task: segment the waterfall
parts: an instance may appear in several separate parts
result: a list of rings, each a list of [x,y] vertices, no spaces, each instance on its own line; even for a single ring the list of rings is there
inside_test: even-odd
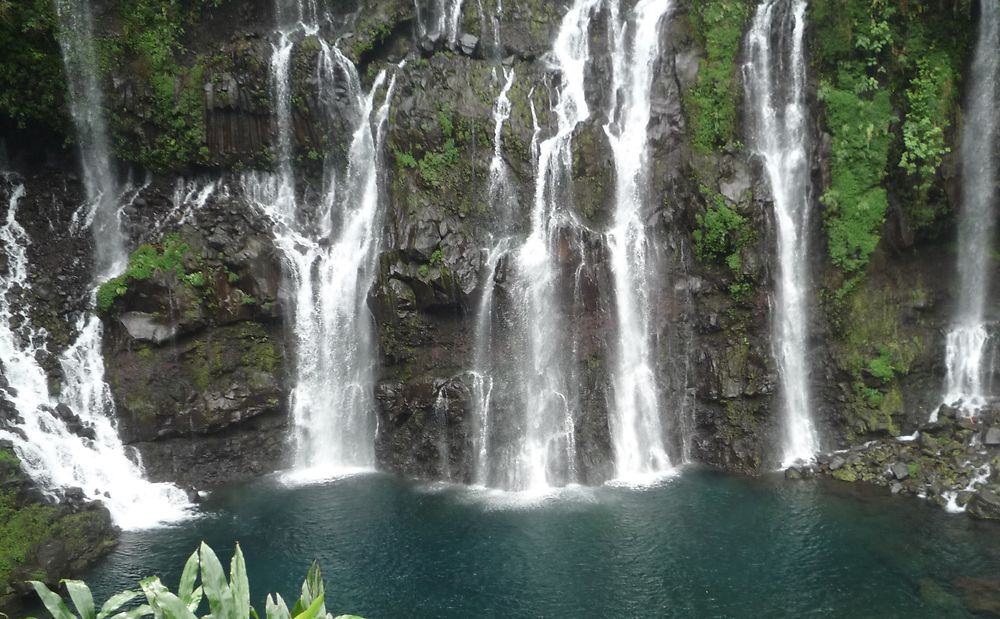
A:
[[[780,372],[783,418],[782,463],[786,466],[798,460],[808,460],[819,450],[819,441],[811,416],[808,355],[808,300],[811,284],[809,268],[809,222],[813,199],[810,180],[808,118],[805,96],[807,84],[804,44],[806,1],[767,0],[758,6],[747,39],[747,61],[743,68],[747,103],[750,119],[750,146],[763,161],[772,192],[777,229],[778,273],[772,320],[772,341]]]
[[[981,18],[973,61],[967,81],[970,85],[961,142],[962,199],[959,220],[958,258],[959,296],[955,314],[946,342],[946,364],[947,370],[944,403],[960,406],[963,414],[973,416],[992,394],[982,385],[986,370],[983,363],[989,342],[987,308],[991,282],[989,275],[993,268],[994,259],[992,255],[998,194],[1000,122],[995,107],[1000,94],[1000,0],[980,0]]]
[[[93,20],[89,0],[55,0],[54,3],[60,24],[59,39],[63,57],[68,88],[69,107],[74,124],[87,197],[87,202],[79,221],[79,229],[91,227],[95,240],[95,274],[97,280],[107,279],[123,271],[127,260],[124,235],[121,229],[119,199],[122,191],[111,164],[112,158],[103,110],[103,98],[100,86],[93,36]]]
[[[473,475],[473,482],[479,485],[489,485],[491,475],[491,413],[496,370],[493,360],[493,321],[492,317],[494,294],[496,286],[494,279],[500,260],[506,256],[510,245],[510,237],[502,237],[488,249],[484,263],[485,281],[476,314],[474,364],[472,387],[474,412],[473,418],[476,425],[473,441],[475,457]],[[505,81],[493,106],[494,129],[494,150],[489,169],[489,199],[491,208],[498,216],[498,227],[505,230],[512,222],[514,198],[507,167],[503,158],[502,135],[503,126],[510,119],[511,103],[508,96],[515,79],[514,69],[504,69]]]
[[[514,358],[519,359],[512,385],[518,396],[517,410],[508,410],[506,423],[516,435],[509,446],[497,455],[495,485],[512,490],[541,490],[575,481],[573,439],[575,435],[573,389],[569,366],[572,348],[560,296],[559,248],[561,226],[566,220],[563,187],[572,169],[572,136],[576,127],[590,116],[584,85],[589,53],[590,22],[602,0],[576,0],[562,20],[550,57],[552,68],[560,74],[562,80],[553,111],[557,118],[556,134],[536,145],[538,154],[530,235],[514,253],[511,292],[517,341],[511,343]]]
[[[604,127],[612,148],[617,176],[614,223],[606,238],[611,257],[617,319],[617,357],[613,370],[613,406],[609,417],[617,477],[624,481],[660,475],[670,470],[671,464],[665,448],[661,422],[656,372],[654,305],[653,294],[660,284],[656,266],[654,241],[647,230],[648,130],[651,114],[651,90],[661,42],[660,23],[671,8],[671,2],[663,0],[641,0],[635,5],[630,22],[623,22],[619,1],[610,5],[610,17],[613,69],[612,102],[608,123]]]
[[[4,226],[0,232],[2,248],[12,269],[0,283],[0,357],[12,389],[7,392],[19,415],[15,425],[0,432],[0,436],[11,440],[26,472],[46,491],[56,495],[66,488],[79,487],[88,499],[104,501],[118,525],[126,529],[146,527],[183,518],[189,506],[184,492],[170,484],[154,484],[144,480],[141,463],[130,458],[113,422],[114,404],[104,378],[101,319],[93,315],[82,315],[77,322],[78,338],[60,358],[64,379],[59,400],[50,396],[46,374],[37,361],[47,346],[47,332],[32,327],[24,296],[30,285],[27,249],[31,241],[17,220],[18,204],[25,194],[21,185],[12,189]],[[97,282],[123,271],[126,263],[125,239],[120,222],[121,201],[126,190],[116,180],[104,117],[93,39],[93,20],[88,2],[81,0],[55,0],[60,26],[60,42],[65,64],[70,108],[76,131],[87,202],[74,214],[72,224],[76,232],[89,228],[94,238],[94,277]]]
[[[101,353],[101,323],[95,317],[82,317],[79,324],[80,336],[61,358],[65,379],[60,400],[50,397],[46,373],[38,361],[47,344],[47,332],[31,327],[29,306],[24,302],[30,289],[29,237],[17,220],[18,205],[25,195],[25,189],[6,178],[2,182],[11,185],[10,197],[0,230],[0,247],[8,266],[8,272],[0,281],[0,356],[5,376],[12,388],[0,393],[15,405],[19,418],[14,426],[0,429],[0,437],[12,442],[26,473],[50,494],[57,495],[65,488],[79,487],[89,499],[104,501],[118,525],[124,529],[135,529],[178,520],[185,516],[187,503],[184,493],[172,485],[149,483],[143,479],[141,466],[129,458],[108,413],[113,410],[110,394],[103,380],[104,368]]]
[[[313,200],[298,197],[293,170],[290,57],[298,34],[316,34],[318,24],[281,24],[272,62],[276,135],[278,142],[278,174],[247,174],[243,181],[246,196],[273,222],[276,246],[282,252],[291,293],[291,328],[295,337],[294,384],[290,397],[295,453],[295,476],[306,479],[321,479],[350,470],[372,469],[375,464],[374,340],[373,323],[366,299],[375,275],[381,220],[379,180],[381,145],[395,78],[389,81],[382,106],[375,108],[376,97],[386,84],[386,72],[380,72],[367,94],[362,88],[356,68],[337,48],[320,39],[316,76],[321,98],[349,108],[354,124],[345,169],[336,169],[331,162],[325,171],[322,195]],[[278,10],[278,14],[304,18],[310,11],[292,10]]]
[[[450,44],[455,44],[460,34],[460,22],[463,0],[415,0],[419,33],[421,37],[427,37],[441,39]]]

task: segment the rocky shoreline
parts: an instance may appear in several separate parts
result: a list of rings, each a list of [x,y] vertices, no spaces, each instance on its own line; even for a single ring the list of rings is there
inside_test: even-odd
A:
[[[973,417],[963,416],[958,408],[942,405],[936,419],[923,424],[911,436],[879,438],[845,449],[818,455],[813,463],[792,466],[785,470],[786,479],[795,480],[823,476],[849,483],[863,483],[886,488],[894,495],[915,496],[954,513],[962,512],[979,519],[1000,520],[1000,410],[987,410]]]

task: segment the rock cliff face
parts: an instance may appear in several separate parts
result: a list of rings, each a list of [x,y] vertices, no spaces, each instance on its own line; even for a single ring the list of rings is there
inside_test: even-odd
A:
[[[174,42],[174,111],[190,109],[198,153],[170,162],[154,78],[136,67],[145,57],[128,35],[129,19],[111,2],[98,12],[103,41],[126,62],[107,67],[108,109],[122,157],[162,168],[136,188],[125,214],[134,246],[147,242],[159,253],[174,236],[187,248],[178,271],[126,283],[105,316],[108,375],[125,440],[139,448],[151,477],[204,485],[261,474],[285,463],[290,340],[281,320],[289,293],[266,219],[241,200],[240,168],[266,166],[274,147],[269,69],[275,27],[272,3],[262,1],[193,7],[178,14],[189,26]],[[497,14],[492,2],[465,3],[459,25],[465,36],[453,43],[423,34],[412,2],[360,2],[332,9],[329,34],[370,80],[383,67],[396,73],[383,181],[386,213],[379,273],[369,299],[380,345],[378,457],[385,468],[420,477],[470,480],[471,388],[475,306],[488,281],[504,282],[509,264],[485,274],[485,249],[498,229],[524,235],[534,194],[533,109],[544,134],[554,87],[546,56],[562,13],[558,4],[522,2]],[[659,381],[667,424],[682,426],[671,453],[751,475],[772,467],[778,426],[777,373],[769,339],[775,242],[769,191],[760,163],[743,145],[739,120],[712,150],[703,148],[695,92],[720,55],[712,42],[725,23],[679,2],[662,26],[663,52],[656,68],[651,136],[655,181],[649,216],[666,264],[658,300]],[[844,295],[843,272],[827,259],[823,219],[814,217],[814,270],[822,284],[813,313],[815,414],[828,447],[913,428],[937,405],[952,256],[942,234],[915,233],[902,205],[888,212],[881,241],[864,272]],[[610,222],[615,174],[599,114],[574,135],[573,180],[567,196],[582,226],[584,255],[567,256],[566,270],[586,264],[578,311],[566,318],[577,335],[582,412],[576,438],[585,481],[597,483],[611,475],[607,411],[607,368],[612,360],[609,267],[599,231]],[[349,120],[328,115],[312,84],[319,44],[308,39],[294,48],[292,66],[294,146],[305,192],[319,184],[323,169],[316,156],[322,141],[345,133]],[[513,71],[510,118],[501,131],[501,149],[510,174],[511,213],[491,211],[488,166],[493,155],[493,104],[505,82],[505,71]],[[54,295],[42,274],[34,292],[38,318],[65,344],[73,334],[56,317],[68,307],[83,309],[86,278],[66,273]],[[811,87],[817,139],[813,156],[816,187],[831,186],[831,137],[816,93],[826,76],[819,66]],[[746,228],[731,231],[719,257],[697,247],[710,211],[723,208],[736,212]],[[587,76],[588,98],[597,111],[605,108],[610,67],[598,59]],[[897,372],[887,380],[870,375],[865,364],[888,346]],[[941,168],[937,208],[946,211],[954,196],[948,156]],[[734,65],[718,87],[739,102],[739,80]],[[32,170],[39,149],[14,149],[16,167]],[[80,268],[86,268],[87,235],[69,235]],[[601,58],[603,25],[593,32],[594,58]],[[71,187],[76,182],[66,163],[53,169]],[[741,21],[727,60],[738,64]],[[888,178],[890,205],[907,199]],[[749,15],[750,3],[735,3],[736,15]],[[458,158],[437,157],[448,143]],[[199,182],[175,181],[179,173]],[[824,45],[819,31],[811,47]]]
[[[283,318],[291,300],[268,220],[243,198],[245,170],[270,167],[275,153],[270,68],[276,18],[269,0],[173,3],[170,16],[184,26],[163,31],[156,56],[133,37],[145,14],[112,1],[97,2],[108,112],[123,169],[133,179],[123,217],[137,259],[156,262],[152,275],[130,270],[102,293],[107,373],[123,439],[138,449],[150,478],[203,487],[265,474],[287,464],[292,339]],[[497,282],[496,319],[503,326],[511,264],[488,272],[485,249],[497,234],[525,235],[535,190],[533,143],[552,128],[551,103],[557,83],[546,56],[566,3],[531,0],[464,2],[457,41],[422,34],[415,4],[408,0],[358,0],[330,6],[328,41],[336,41],[368,85],[382,68],[396,75],[381,182],[386,215],[377,277],[368,299],[379,342],[377,458],[383,468],[422,478],[471,481],[475,310],[486,286]],[[656,65],[650,129],[654,181],[647,215],[663,264],[656,300],[657,379],[674,456],[750,475],[774,469],[780,416],[771,332],[775,236],[770,191],[759,160],[744,146],[738,61],[742,30],[754,3],[737,0],[678,1],[662,26],[663,52]],[[884,127],[887,145],[873,184],[885,193],[886,213],[874,222],[874,246],[841,256],[835,231],[848,212],[830,191],[843,189],[845,124],[836,114],[837,63],[867,71],[863,52],[836,39],[867,27],[850,0],[816,1],[809,100],[815,134],[812,172],[817,193],[811,262],[818,285],[811,324],[815,417],[828,450],[913,431],[939,403],[955,254],[950,242],[957,197],[953,156],[945,152],[918,196],[913,177],[896,170],[921,68],[897,63],[871,78],[892,96]],[[572,183],[564,190],[579,225],[558,266],[577,284],[566,326],[578,335],[575,361],[582,406],[574,436],[582,481],[599,484],[613,474],[608,418],[608,372],[614,355],[611,273],[603,235],[613,213],[614,169],[602,117],[579,126],[573,140]],[[83,193],[74,165],[40,118],[25,120],[5,107],[4,112],[26,128],[8,127],[10,164],[28,186],[23,221],[32,239],[33,287],[23,293],[36,323],[50,332],[52,390],[61,382],[56,358],[74,337],[71,315],[88,307],[90,235],[72,232],[71,219]],[[292,51],[293,142],[302,192],[318,191],[329,141],[346,144],[351,119],[329,114],[313,83],[320,41],[308,37]],[[975,12],[965,3],[952,7],[884,16],[898,47],[917,48],[936,19],[967,29]],[[511,115],[499,136],[510,183],[509,213],[490,208],[489,167],[495,149],[493,105],[505,82],[512,70]],[[587,98],[596,111],[606,108],[611,69],[601,55],[609,34],[602,24],[593,31]],[[955,151],[959,76],[954,74],[943,105],[942,147]],[[948,66],[960,72],[967,50],[956,44]],[[727,228],[711,230],[719,212],[733,213]]]

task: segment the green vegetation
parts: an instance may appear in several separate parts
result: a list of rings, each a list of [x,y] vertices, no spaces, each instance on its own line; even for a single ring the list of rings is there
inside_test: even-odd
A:
[[[189,66],[180,63],[185,51],[181,41],[186,29],[197,21],[205,8],[220,6],[226,0],[116,0],[117,12],[121,19],[120,34],[100,39],[100,53],[105,72],[124,63],[130,76],[139,78],[146,87],[140,91],[147,95],[141,103],[149,116],[142,121],[130,115],[112,115],[118,153],[125,158],[156,169],[172,169],[205,162],[207,156],[203,85],[205,80],[205,68],[200,59]]]
[[[687,93],[684,103],[689,121],[693,144],[697,150],[706,153],[725,145],[735,138],[737,115],[742,93],[739,79],[737,58],[751,4],[745,0],[703,0],[692,4],[690,11],[693,30],[705,52],[705,58],[699,70],[696,84]]]
[[[394,149],[394,156],[398,167],[404,169],[416,169],[425,185],[431,188],[440,189],[443,185],[447,173],[459,163],[460,155],[455,139],[466,137],[465,133],[457,136],[454,124],[447,109],[441,109],[438,114],[438,126],[443,142],[437,149],[427,150],[419,160],[412,153]]]
[[[99,512],[85,511],[71,514],[56,506],[47,504],[20,491],[27,480],[20,467],[20,461],[12,450],[0,448],[0,607],[14,595],[12,580],[22,578],[29,572],[33,578],[46,579],[46,565],[38,561],[38,550],[42,545],[53,541],[68,557],[91,555],[113,544],[113,540],[107,539],[106,523],[102,521]]]
[[[176,595],[172,592],[155,576],[139,581],[141,592],[127,591],[114,595],[98,610],[90,590],[84,582],[73,580],[62,580],[77,612],[73,613],[60,596],[38,581],[30,582],[53,619],[130,619],[153,616],[157,619],[198,619],[198,611],[207,606],[210,613],[201,615],[202,619],[245,619],[260,617],[252,605],[244,557],[238,543],[230,567],[228,583],[222,564],[207,543],[202,543],[185,563]],[[325,588],[318,564],[313,563],[301,588],[301,595],[290,611],[281,595],[267,596],[265,606],[265,619],[334,619],[325,606]],[[125,611],[118,612],[124,607],[144,597],[145,603]],[[336,619],[361,619],[350,615],[342,615]]]
[[[754,240],[754,233],[750,224],[746,217],[727,204],[725,198],[705,185],[701,185],[700,189],[707,202],[706,213],[697,216],[698,229],[694,231],[696,257],[703,262],[724,262],[729,268],[735,280],[730,286],[730,294],[736,300],[742,300],[752,295],[752,284],[743,274],[742,250]]]
[[[55,511],[54,507],[36,503],[25,506],[18,506],[16,502],[16,492],[11,490],[0,490],[0,600],[10,592],[3,590],[3,586],[10,582],[13,573],[26,559],[30,550],[51,537],[51,521]]]
[[[202,287],[205,283],[205,275],[200,271],[189,274],[185,272],[184,261],[191,249],[177,233],[166,236],[159,246],[147,244],[142,245],[130,256],[128,266],[123,274],[104,283],[99,288],[97,294],[97,309],[101,312],[107,312],[117,299],[127,293],[129,282],[147,280],[155,274],[173,272],[181,280],[195,287]]]
[[[967,0],[932,7],[926,3],[897,3],[886,0],[818,0],[811,4],[811,21],[816,27],[814,62],[820,76],[819,97],[825,108],[827,127],[832,137],[831,186],[821,199],[826,208],[825,217],[831,261],[849,276],[863,271],[880,240],[888,206],[887,182],[898,169],[911,179],[901,193],[903,208],[914,228],[927,228],[940,210],[932,203],[944,193],[934,188],[939,169],[948,150],[946,140],[958,102],[957,78],[967,50],[969,9]],[[893,111],[899,107],[905,112],[902,119]]]
[[[64,105],[66,87],[64,79],[62,61],[57,38],[58,26],[52,0],[4,0],[0,5],[0,85],[0,116],[6,116],[21,128],[36,123],[62,133],[67,129]]]

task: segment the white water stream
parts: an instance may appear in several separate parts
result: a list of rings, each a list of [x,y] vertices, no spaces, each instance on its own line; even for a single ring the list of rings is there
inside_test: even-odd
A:
[[[944,404],[959,406],[963,415],[973,415],[993,396],[983,378],[991,369],[987,363],[990,335],[986,327],[992,320],[988,315],[987,301],[991,291],[996,210],[1000,203],[1000,191],[997,186],[1000,173],[1000,122],[997,112],[997,102],[1000,97],[1000,0],[982,0],[980,21],[973,60],[967,81],[970,86],[965,114],[961,145],[962,202],[959,217],[958,262],[959,290],[954,319],[946,341],[946,378]]]
[[[743,68],[746,98],[751,121],[750,146],[763,159],[773,195],[778,251],[776,297],[772,304],[772,344],[780,371],[783,424],[782,465],[787,466],[799,460],[810,460],[821,447],[812,417],[808,355],[809,297],[811,293],[809,230],[813,200],[810,180],[808,114],[805,98],[807,83],[804,43],[806,2],[802,0],[767,0],[757,7],[747,39],[747,61]]]

